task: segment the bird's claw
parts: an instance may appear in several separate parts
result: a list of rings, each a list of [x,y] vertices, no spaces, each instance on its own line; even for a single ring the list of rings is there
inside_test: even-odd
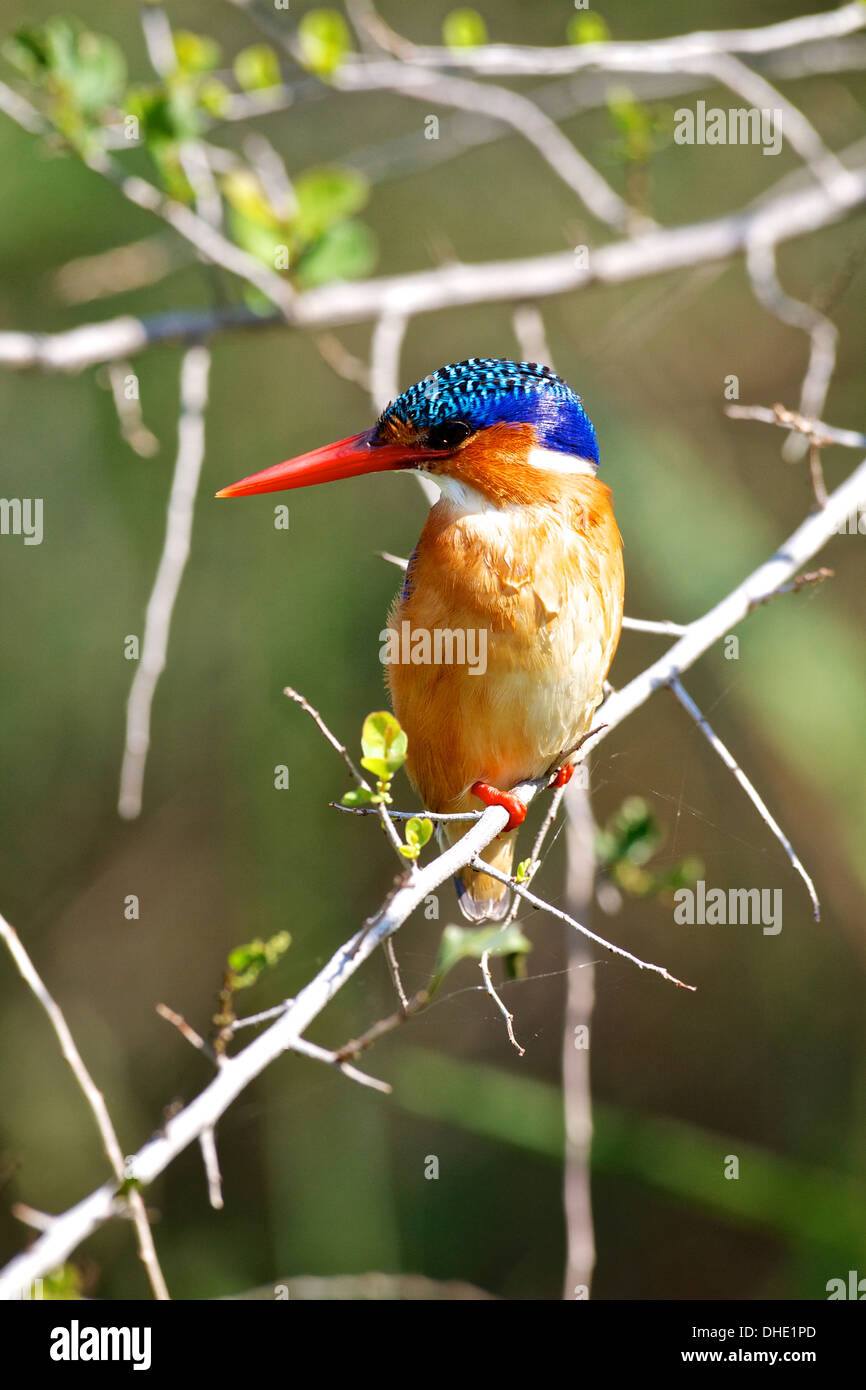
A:
[[[574,763],[566,763],[555,774],[550,784],[551,788],[561,788],[566,786],[570,781],[574,773],[575,767]]]
[[[522,824],[527,814],[527,805],[512,793],[504,792],[482,781],[476,781],[470,789],[471,793],[483,802],[485,806],[500,806],[509,812],[509,821],[502,834],[514,830]]]

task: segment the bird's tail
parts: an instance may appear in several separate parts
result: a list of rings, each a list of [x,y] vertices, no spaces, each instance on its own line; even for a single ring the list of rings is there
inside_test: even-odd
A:
[[[507,915],[511,902],[511,892],[505,884],[480,870],[464,867],[454,879],[459,906],[464,917],[470,922],[501,921]],[[504,874],[511,875],[517,830],[501,835],[482,851],[479,857]],[[445,847],[455,843],[465,834],[465,824],[445,822],[441,827]]]

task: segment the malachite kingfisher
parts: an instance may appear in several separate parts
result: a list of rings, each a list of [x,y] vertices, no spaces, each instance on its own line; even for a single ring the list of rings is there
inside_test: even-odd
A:
[[[412,386],[387,407],[371,429],[261,471],[217,493],[217,497],[235,497],[288,489],[386,470],[422,470],[441,490],[408,563],[404,583],[386,622],[387,680],[395,714],[408,736],[406,769],[425,808],[435,813],[463,812],[495,803],[511,814],[506,830],[483,852],[485,861],[510,876],[516,837],[527,807],[510,791],[525,781],[557,774],[561,783],[571,775],[570,758],[590,728],[621,631],[624,585],[622,546],[607,485],[598,479],[597,435],[577,393],[548,367],[531,362],[475,358],[443,367]],[[466,867],[457,880],[459,905],[468,921],[503,920],[511,901],[507,886],[485,873]],[[440,824],[440,841],[451,845],[467,831],[462,821]]]

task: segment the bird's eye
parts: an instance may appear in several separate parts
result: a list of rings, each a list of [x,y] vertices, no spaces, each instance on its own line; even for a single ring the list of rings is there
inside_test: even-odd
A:
[[[466,422],[459,420],[450,420],[434,426],[427,432],[425,443],[426,447],[432,450],[443,450],[455,448],[473,432],[471,428]]]

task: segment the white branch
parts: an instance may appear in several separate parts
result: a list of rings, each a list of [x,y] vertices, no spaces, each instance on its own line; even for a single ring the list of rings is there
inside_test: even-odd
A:
[[[505,88],[425,71],[398,62],[346,63],[333,77],[334,84],[342,91],[388,90],[433,105],[438,104],[499,119],[527,140],[562,182],[579,197],[590,214],[617,230],[626,230],[632,221],[652,225],[647,218],[640,219],[546,114],[528,97]]]
[[[820,905],[813,881],[784,833],[760,795],[727,748],[718,737],[696,704],[678,680],[672,680],[671,689],[721,759],[731,772],[784,849],[793,867],[804,881],[812,902],[815,921],[820,920]]]
[[[114,1184],[108,1184],[114,1194],[126,1177],[126,1165],[122,1150],[102,1093],[93,1080],[74,1041],[63,1013],[44,984],[14,928],[0,914],[0,934],[5,942],[22,977],[46,1013],[58,1039],[62,1054],[69,1065],[94,1117],[116,1180]],[[155,1298],[167,1301],[170,1297],[158,1260],[144,1203],[140,1193],[133,1191],[128,1194],[128,1202],[137,1234],[140,1256],[145,1266]],[[44,1231],[49,1236],[54,1226],[54,1217],[45,1217]],[[23,1280],[20,1288],[26,1287],[30,1281]],[[55,1266],[49,1266],[42,1272],[46,1274]]]
[[[178,453],[168,506],[164,546],[147,610],[140,661],[133,680],[128,702],[125,750],[120,779],[119,814],[126,819],[136,818],[141,811],[143,782],[150,737],[151,709],[156,686],[165,664],[172,614],[189,552],[196,494],[204,453],[204,413],[207,401],[210,358],[209,350],[199,345],[188,350],[182,363],[180,393],[181,409],[178,433]]]
[[[855,0],[832,12],[804,16],[759,28],[700,31],[668,38],[635,42],[599,42],[556,48],[491,44],[476,48],[456,49],[406,44],[401,56],[422,65],[464,68],[491,75],[556,75],[597,68],[607,71],[683,71],[717,53],[760,54],[795,47],[806,47],[825,39],[845,37],[866,26],[866,14],[860,0]]]
[[[820,186],[780,194],[718,218],[623,239],[593,250],[586,265],[579,265],[571,251],[507,261],[449,265],[426,271],[323,286],[295,296],[284,317],[293,326],[312,330],[380,319],[384,315],[411,315],[472,304],[540,298],[568,293],[595,284],[618,284],[694,266],[725,260],[743,252],[751,242],[776,245],[833,224],[866,203],[866,168],[854,170],[844,196],[832,201]],[[57,334],[0,333],[0,364],[11,368],[74,371],[111,358],[133,356],[155,342],[196,340],[226,328],[274,326],[276,317],[257,318],[247,310],[223,309],[206,313],[192,311],[145,320],[127,316]]]
[[[816,416],[822,413],[835,364],[838,331],[830,319],[818,310],[787,295],[777,277],[774,246],[757,233],[747,243],[746,260],[751,283],[756,296],[774,317],[807,333],[810,339],[810,356],[800,395],[800,413],[805,416]],[[783,454],[786,459],[796,462],[806,450],[807,442],[803,435],[794,433],[786,440]]]
[[[813,443],[820,447],[833,444],[860,450],[866,449],[866,434],[856,431],[839,429],[814,418],[809,418],[778,405],[771,409],[767,407],[730,405],[724,411],[729,417],[739,419],[753,419],[803,433]]]

